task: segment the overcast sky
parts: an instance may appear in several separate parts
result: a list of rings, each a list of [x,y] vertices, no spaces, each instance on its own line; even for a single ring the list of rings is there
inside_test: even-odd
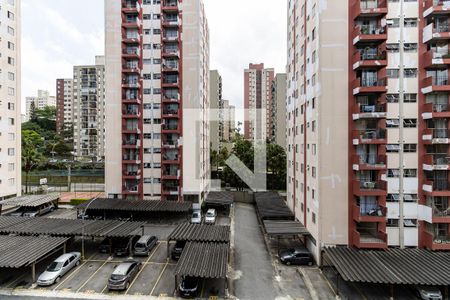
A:
[[[94,64],[95,55],[104,55],[104,19],[103,0],[22,0],[22,97],[35,95],[38,89],[48,89],[54,96],[56,89],[56,78],[71,78],[74,65]],[[264,62],[266,66],[275,68],[275,72],[284,72],[286,61],[286,0],[204,0],[210,28],[211,69],[218,69],[223,78],[223,97],[230,100],[238,108],[243,108],[243,72],[250,62],[255,63]]]

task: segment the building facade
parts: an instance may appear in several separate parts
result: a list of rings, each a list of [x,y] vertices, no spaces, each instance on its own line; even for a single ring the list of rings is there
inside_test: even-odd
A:
[[[263,64],[249,64],[249,68],[244,70],[244,137],[247,139],[258,139],[263,140],[272,138],[272,99],[271,94],[272,82],[274,78],[274,69],[270,68],[266,69]]]
[[[35,108],[38,109],[42,109],[46,107],[47,106],[52,107],[56,107],[56,97],[54,96],[50,96],[50,95],[49,91],[45,90],[38,90],[38,95],[36,96],[32,96],[26,97],[26,121],[29,121],[32,103],[34,103]]]
[[[1,39],[0,50],[1,54],[0,61],[1,76],[0,95],[2,101],[0,101],[0,143],[1,147],[0,156],[0,199],[21,195],[21,70],[21,8],[21,1],[2,0],[0,14]]]
[[[276,75],[272,83],[271,97],[272,97],[272,129],[272,141],[278,145],[286,149],[286,126],[287,122],[286,105],[287,78],[286,74],[276,74]]]
[[[223,143],[227,143],[231,142],[233,137],[234,137],[235,125],[235,106],[231,105],[229,100],[222,100],[222,102],[220,110],[221,121],[220,122],[220,141]]]
[[[210,108],[214,113],[218,113],[218,117],[221,121],[221,117],[222,95],[222,78],[217,70],[210,70]],[[211,150],[219,151],[221,139],[220,133],[222,130],[222,122],[218,120],[211,119],[210,128]]]
[[[56,127],[59,134],[64,130],[72,129],[73,123],[73,79],[56,79],[56,106],[57,110],[56,119]]]
[[[448,12],[440,1],[404,1],[401,19],[401,1],[354,0],[343,3],[291,0],[288,5],[288,49],[287,82],[288,193],[287,201],[299,220],[304,223],[311,233],[307,245],[319,258],[320,248],[326,245],[347,245],[364,249],[383,249],[389,247],[419,247],[437,250],[450,250],[447,156],[448,152],[448,69],[446,58],[448,47]],[[404,43],[400,43],[402,31]]]
[[[106,81],[107,99],[106,112],[107,116],[106,127],[106,187],[108,195],[112,197],[201,201],[209,189],[209,151],[210,145],[209,128],[209,31],[202,1],[198,0],[171,0],[155,1],[127,0],[127,1],[106,1]]]
[[[97,161],[101,159],[105,156],[105,65],[103,56],[97,56],[95,65],[75,66],[73,73],[73,125],[74,147],[75,156],[79,159],[82,158]]]

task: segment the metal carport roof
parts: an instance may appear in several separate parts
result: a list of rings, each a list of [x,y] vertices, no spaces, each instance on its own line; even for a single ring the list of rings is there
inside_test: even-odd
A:
[[[14,219],[10,217],[0,216],[0,233],[7,234],[34,235],[68,236],[81,236],[82,234],[83,221],[78,219],[73,220],[71,219],[39,218],[30,218],[18,217]],[[134,232],[145,224],[144,222],[129,222],[113,220],[104,221],[102,220],[84,220],[84,236],[101,237],[127,237],[134,234]],[[1,225],[10,222],[14,221],[16,222],[6,226]]]
[[[361,250],[344,247],[330,247],[324,249],[324,259],[332,264],[345,281],[367,283],[392,284],[431,285],[450,285],[450,253],[446,252],[434,252],[423,249],[401,249],[375,250]]]
[[[60,195],[56,193],[52,193],[54,194],[40,195],[29,195],[18,197],[8,199],[1,201],[0,200],[0,205],[6,205],[24,207],[28,207],[32,208],[40,206],[47,203],[53,202],[59,199]]]
[[[203,278],[220,279],[225,279],[227,275],[227,267],[229,251],[229,245],[222,243],[204,243],[188,242],[185,247],[175,269],[174,274],[177,276],[190,276]]]
[[[227,205],[231,205],[234,201],[234,197],[232,193],[230,192],[209,192],[205,200],[206,205],[207,204],[214,204]]]
[[[140,200],[134,200],[118,199],[106,198],[102,199],[100,198],[93,202],[89,205],[88,212],[92,210],[103,211],[143,212],[175,212],[180,213],[185,212],[189,212],[192,206],[191,202],[162,201]],[[79,209],[84,209],[88,204],[87,202],[81,204],[76,207]]]
[[[261,220],[273,219],[278,220],[294,220],[294,215],[287,205],[283,198],[279,194],[275,192],[258,192],[254,194],[254,197],[258,214]]]
[[[273,236],[282,236],[303,235],[308,235],[310,234],[308,230],[301,223],[297,221],[274,220],[264,220],[263,222],[265,231],[268,235]]]
[[[28,266],[60,247],[68,240],[68,238],[60,237],[42,237],[20,236],[0,236],[0,268],[18,268]]]
[[[176,227],[173,232],[168,236],[168,241],[180,240],[181,241],[209,242],[217,242],[228,243],[230,240],[230,226],[226,225],[213,225],[199,224],[183,223]]]

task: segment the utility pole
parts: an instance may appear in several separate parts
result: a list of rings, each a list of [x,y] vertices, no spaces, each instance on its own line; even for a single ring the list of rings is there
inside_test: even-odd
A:
[[[399,60],[400,64],[399,69],[399,148],[400,146],[399,153],[399,245],[402,250],[405,247],[404,242],[404,176],[404,0],[400,0],[399,33],[400,31],[399,44]]]

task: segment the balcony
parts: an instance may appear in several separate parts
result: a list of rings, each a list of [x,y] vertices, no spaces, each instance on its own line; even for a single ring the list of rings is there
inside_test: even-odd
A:
[[[127,110],[123,110],[122,113],[122,117],[126,119],[136,119],[140,118],[141,114],[139,110],[135,109],[131,109]]]
[[[376,79],[356,78],[353,82],[352,86],[353,88],[353,95],[367,94],[382,93],[386,93],[387,91],[387,80],[386,78]]]
[[[163,103],[178,103],[180,98],[180,94],[178,93],[176,94],[165,94],[162,99]]]
[[[366,144],[386,144],[387,142],[386,135],[386,131],[387,130],[378,128],[379,129],[373,129],[355,130],[353,131],[353,135],[352,137],[353,141],[353,145]]]
[[[125,149],[139,149],[141,146],[141,141],[137,139],[132,139],[130,140],[124,140],[122,144],[122,148]]]
[[[122,52],[122,57],[126,59],[139,59],[140,55],[140,51],[139,48],[127,48],[129,49],[124,49]]]
[[[140,87],[141,86],[140,81],[139,79],[125,79],[123,80],[122,81],[122,88],[134,88],[136,89]]]
[[[360,206],[359,206],[355,204],[353,206],[353,219],[357,222],[386,222],[387,211],[387,207],[384,207],[380,206],[376,208],[371,209],[367,211],[362,211]]]
[[[162,52],[162,56],[166,58],[172,57],[175,58],[180,58],[180,51],[178,49],[172,48],[163,47]]]
[[[425,18],[430,16],[439,15],[446,15],[450,14],[450,1],[446,0],[425,0],[423,17]]]
[[[179,140],[172,140],[166,139],[168,140],[163,140],[162,143],[162,147],[164,148],[173,149],[177,148],[179,144],[178,141]]]
[[[428,128],[423,131],[422,139],[424,144],[450,144],[450,138],[449,140],[450,135],[450,131],[446,128],[432,129],[434,128]]]
[[[387,14],[387,1],[385,0],[358,0],[354,2],[354,5],[352,9],[354,19],[361,17],[380,17]]]
[[[450,207],[447,206],[447,208],[438,208],[435,206],[433,206],[433,213],[432,220],[433,224],[438,223],[443,223],[450,224]]]
[[[367,25],[359,25],[357,26],[356,26],[353,32],[353,45],[357,45],[361,43],[371,43],[380,44],[386,41],[387,39],[387,33],[385,29],[386,28],[381,26]]]
[[[162,72],[169,73],[175,73],[179,71],[179,66],[178,62],[164,62],[162,65]]]
[[[357,196],[386,196],[387,194],[387,190],[386,192],[387,185],[385,181],[368,181],[366,180],[362,181],[358,180],[354,180],[353,183],[353,194]]]
[[[437,52],[433,50],[429,50],[425,53],[424,58],[424,67],[427,68],[444,68],[450,65],[450,52],[448,51],[441,51]]]
[[[423,119],[425,120],[435,118],[450,118],[450,113],[449,104],[440,104],[428,103],[424,105],[424,111],[422,114]]]
[[[423,235],[424,246],[428,249],[433,250],[450,250],[450,236],[449,234],[435,237],[432,233],[425,231]]]
[[[122,42],[129,45],[133,45],[140,44],[141,40],[140,41],[140,36],[138,32],[126,32],[122,37]]]
[[[140,180],[141,178],[141,170],[139,169],[137,170],[127,170],[123,172],[122,171],[122,175],[123,179],[131,179]]]
[[[138,184],[134,185],[126,185],[126,183],[123,187],[123,189],[122,193],[125,195],[135,195],[139,193],[139,186]]]
[[[163,155],[162,158],[162,164],[165,165],[179,165],[181,163],[180,158],[178,155],[173,156]]]
[[[423,28],[423,43],[436,42],[442,40],[449,40],[450,38],[450,32],[448,24],[441,24],[437,26],[436,27],[434,23],[432,23]]]
[[[424,182],[422,187],[423,191],[426,195],[435,197],[442,196],[450,196],[450,187],[448,179],[436,179],[432,181],[426,181]]]
[[[162,133],[178,133],[179,129],[180,129],[178,125],[179,124],[163,124],[162,127]]]
[[[437,92],[450,92],[450,86],[448,83],[448,77],[446,76],[431,76],[422,80],[421,86],[421,90],[423,94],[425,94]]]
[[[163,185],[162,192],[163,195],[178,195],[180,191],[179,187],[177,186],[171,186]]]
[[[177,169],[174,169],[170,170],[164,170],[162,174],[162,179],[167,180],[178,180],[180,176],[179,175],[179,170]]]
[[[369,154],[362,155],[357,155],[353,156],[352,160],[353,162],[353,170],[357,171],[364,170],[385,170],[386,168],[387,160],[387,156],[385,155],[370,154]]]
[[[136,126],[123,126],[122,129],[122,133],[127,134],[138,134],[138,136],[141,132],[141,130]]]
[[[179,39],[179,35],[163,35],[162,37],[162,41],[165,42],[177,42]]]
[[[163,78],[161,85],[164,88],[177,88],[179,84],[179,80],[178,79],[176,80],[167,80]]]
[[[358,248],[369,249],[387,249],[387,235],[385,232],[379,231],[376,233],[368,232],[364,232],[366,231],[360,232],[354,229],[353,234],[353,245]]]
[[[137,0],[135,1],[122,1],[122,12],[126,14],[135,14],[139,13],[140,7],[140,6]]]
[[[126,17],[124,17],[122,23],[122,27],[126,28],[135,29],[139,29],[142,23],[140,19],[136,16],[137,17],[129,17],[129,15],[126,15]]]
[[[178,7],[178,1],[172,0],[173,1],[169,0],[165,1],[163,0],[161,6],[161,11],[166,12],[178,12],[179,8]]]
[[[136,74],[140,75],[141,71],[141,69],[138,64],[123,64],[122,67],[122,71],[123,73]]]
[[[179,118],[179,110],[177,109],[164,109],[162,114],[162,118]]]
[[[141,161],[138,155],[136,154],[124,154],[122,157],[122,163],[125,164],[137,164],[137,165],[141,163]]]
[[[162,26],[165,27],[177,27],[179,26],[179,22],[178,18],[171,18],[163,17],[162,20]]]
[[[446,154],[428,154],[424,156],[423,167],[423,169],[427,171],[442,170],[449,170],[450,162],[450,154],[444,153]]]
[[[386,118],[386,113],[387,109],[386,108],[386,104],[369,104],[371,105],[365,104],[357,104],[355,107],[354,112],[352,116],[353,120],[366,119],[373,119]]]
[[[374,68],[382,68],[387,66],[387,56],[385,51],[380,52],[376,47],[375,49],[365,50],[355,52],[352,58],[353,70],[358,70],[358,69],[367,67]]]

